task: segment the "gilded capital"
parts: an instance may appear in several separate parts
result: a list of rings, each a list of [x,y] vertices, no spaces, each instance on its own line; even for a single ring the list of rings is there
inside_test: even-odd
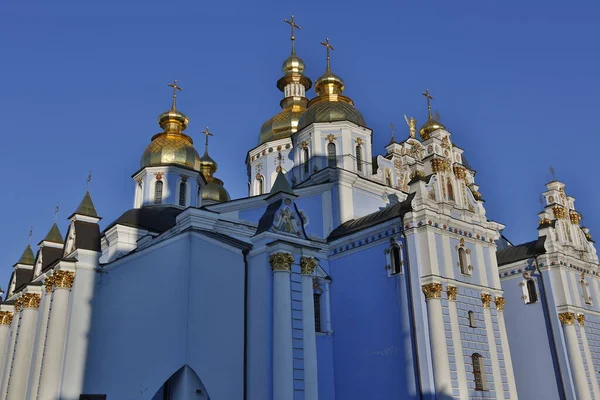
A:
[[[422,290],[425,295],[426,300],[432,299],[441,298],[442,286],[442,284],[438,283],[432,283],[428,284],[422,285]]]
[[[13,313],[8,311],[0,311],[0,325],[10,325],[13,319]]]
[[[494,298],[494,302],[498,311],[503,311],[504,309],[505,302],[505,298],[501,296],[497,296]]]
[[[54,279],[53,276],[48,276],[44,281],[44,282],[46,293],[51,293],[53,288],[54,283]]]
[[[23,309],[29,308],[36,309],[39,307],[41,299],[41,295],[40,294],[32,293],[26,293],[19,299],[20,301],[20,307]]]
[[[287,272],[291,271],[291,266],[294,260],[294,258],[290,253],[281,252],[275,253],[270,255],[269,260],[273,271],[287,271]]]
[[[580,326],[584,326],[585,320],[585,315],[583,314],[577,314],[577,320]]]
[[[562,325],[573,325],[575,320],[575,314],[572,312],[564,312],[559,314],[558,313],[559,319]]]
[[[54,286],[54,288],[64,288],[71,289],[73,284],[75,273],[70,271],[59,270],[54,273],[52,277]]]
[[[447,286],[446,292],[449,300],[455,301],[457,296],[458,290],[459,289],[455,286]]]
[[[312,275],[317,265],[317,261],[316,258],[312,257],[301,257],[300,261],[301,271],[302,274]]]
[[[491,295],[486,293],[482,293],[481,296],[483,307],[489,308],[491,303],[492,297]]]

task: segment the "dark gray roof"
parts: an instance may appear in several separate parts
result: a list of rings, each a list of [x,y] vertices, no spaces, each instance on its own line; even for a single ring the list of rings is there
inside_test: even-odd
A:
[[[98,216],[90,194],[87,190],[82,200],[77,209],[73,215],[77,214],[87,216],[98,218]]]
[[[33,269],[16,268],[15,273],[16,280],[15,287],[15,292],[19,291],[22,288],[29,283],[30,283],[33,278]]]
[[[545,249],[544,244],[547,236],[540,236],[537,240],[506,248],[496,252],[498,264],[500,266],[527,259],[545,253]]]
[[[205,230],[194,230],[206,236],[217,240],[229,245],[242,249],[248,249],[252,248],[252,245],[243,241],[227,235],[211,231]]]
[[[64,244],[63,238],[61,233],[55,221],[45,238],[44,241],[52,242],[55,243]]]
[[[331,241],[339,238],[359,231],[382,223],[397,217],[403,216],[408,212],[412,210],[411,203],[416,193],[412,193],[403,201],[363,217],[345,222],[332,231],[326,240]]]
[[[42,256],[42,267],[41,271],[44,272],[52,265],[63,256],[63,248],[58,248],[45,246],[41,248]]]
[[[122,225],[139,228],[158,233],[163,233],[176,225],[176,216],[184,210],[180,208],[164,205],[166,206],[149,206],[127,211],[118,218],[105,229],[105,232],[117,224]]]
[[[25,249],[20,258],[17,264],[32,265],[34,265],[34,255],[32,249],[30,245],[27,245],[26,249]]]
[[[101,251],[101,234],[100,229],[97,223],[93,223],[82,221],[74,221],[75,229],[75,244],[74,249],[80,249],[96,251]],[[67,233],[67,237],[69,237],[71,227]]]
[[[294,195],[294,193],[285,176],[280,170],[273,185],[273,186],[270,191],[270,195],[273,195],[281,192]]]

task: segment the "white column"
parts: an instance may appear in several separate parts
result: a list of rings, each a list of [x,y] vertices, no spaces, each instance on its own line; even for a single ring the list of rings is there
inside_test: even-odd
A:
[[[433,366],[435,389],[437,395],[445,395],[451,398],[453,394],[449,364],[448,351],[446,340],[441,301],[442,284],[438,283],[432,283],[421,286],[426,299],[428,314],[428,321],[432,354],[433,356]]]
[[[585,319],[584,314],[578,314],[577,317],[580,327],[580,333],[585,355],[587,361],[589,372],[591,377],[598,377],[597,372],[594,367],[593,361],[590,350],[585,329],[584,327]],[[594,395],[594,399],[600,400],[600,385],[597,379],[591,379],[592,383],[592,390]]]
[[[51,300],[52,282],[52,278],[48,277],[45,282],[46,286],[46,293],[42,301],[42,313],[39,324],[35,349],[32,362],[31,369],[27,392],[27,398],[31,400],[35,400],[37,397],[40,376],[48,322],[48,318]]]
[[[273,398],[279,400],[293,400],[294,393],[293,382],[293,348],[291,314],[291,295],[290,278],[291,266],[294,260],[293,256],[289,253],[279,252],[271,255],[269,259],[273,272]]]
[[[467,384],[466,372],[464,360],[462,344],[456,302],[456,297],[459,289],[455,286],[448,286],[446,291],[448,296],[449,306],[449,313],[451,324],[453,345],[455,353],[456,362],[459,393],[459,398],[463,400],[469,400],[469,390]]]
[[[567,349],[576,391],[578,399],[588,399],[591,397],[584,365],[574,324],[575,322],[575,314],[572,312],[564,312],[559,314],[559,318],[562,324],[566,342],[567,342]]]
[[[352,186],[346,183],[338,182],[338,201],[340,221],[339,223],[341,224],[354,218],[354,210],[353,193]]]
[[[491,314],[490,305],[492,298],[491,294],[482,293],[481,298],[483,305],[483,310],[486,332],[488,345],[490,350],[490,359],[492,367],[493,379],[496,395],[496,399],[500,400],[505,398],[505,394],[503,389],[501,373],[499,363],[495,337],[493,327],[494,327]]]
[[[329,336],[333,333],[332,327],[331,316],[330,291],[329,284],[329,280],[324,280],[325,302],[325,330]]]
[[[2,370],[0,390],[0,400],[5,400],[7,394],[10,375],[12,367],[12,362],[14,358],[14,351],[17,334],[17,332],[19,325],[19,307],[17,303],[15,306],[15,312],[13,317],[13,321],[10,327],[9,336],[9,342],[5,354],[5,359],[1,360],[2,366]]]
[[[494,300],[496,305],[498,322],[500,335],[504,357],[505,366],[510,394],[510,399],[516,399],[518,398],[511,355],[503,313],[505,301],[504,297],[496,296]]]
[[[3,375],[3,367],[5,363],[6,358],[9,356],[8,351],[10,335],[10,328],[13,318],[13,313],[9,311],[0,311],[0,383]]]
[[[315,324],[314,305],[313,274],[317,264],[316,259],[311,257],[302,257],[300,262],[302,275],[302,296],[303,318],[303,333],[304,355],[304,396],[305,400],[318,400],[318,386],[316,336]]]
[[[24,399],[26,394],[27,384],[30,370],[32,354],[33,351],[38,309],[41,299],[41,295],[36,293],[25,293],[19,300],[21,319],[16,342],[13,362],[8,385],[7,399],[11,400]]]
[[[66,332],[70,290],[72,286],[74,278],[74,272],[69,271],[59,270],[52,276],[54,283],[52,298],[52,306],[49,316],[45,347],[39,384],[38,399],[43,400],[54,400],[58,397],[64,352],[64,348]]]

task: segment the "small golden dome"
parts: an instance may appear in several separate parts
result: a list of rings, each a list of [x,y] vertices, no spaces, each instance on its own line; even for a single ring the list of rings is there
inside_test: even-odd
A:
[[[230,195],[224,187],[222,181],[217,178],[211,177],[209,178],[213,178],[202,188],[201,197],[203,201],[225,202],[230,200]]]
[[[331,70],[327,70],[325,74],[318,78],[315,84],[315,92],[320,96],[333,95],[342,93],[344,89],[344,81],[338,76],[331,72]]]
[[[420,135],[423,140],[428,140],[431,133],[439,129],[443,129],[446,130],[446,128],[441,122],[437,121],[430,115],[428,119],[424,125],[420,128]]]
[[[166,132],[171,132],[175,131],[180,132],[186,129],[189,122],[188,117],[184,114],[177,110],[173,108],[161,114],[158,119],[158,122],[161,128]]]
[[[179,164],[195,170],[200,171],[201,160],[198,153],[194,147],[192,139],[188,136],[182,133],[171,133],[163,132],[153,136],[151,143],[146,148],[142,156],[141,163],[141,168],[146,167],[173,164]]]
[[[303,60],[298,57],[294,54],[293,54],[285,60],[282,66],[282,71],[285,76],[292,74],[302,75],[304,74],[305,66]]]

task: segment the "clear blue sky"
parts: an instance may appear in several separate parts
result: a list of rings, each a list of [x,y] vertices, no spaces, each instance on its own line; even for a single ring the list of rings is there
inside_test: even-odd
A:
[[[156,116],[169,107],[171,92],[165,83],[177,78],[184,90],[179,98],[178,107],[190,117],[189,131],[201,152],[203,142],[199,130],[208,125],[214,133],[211,154],[221,166],[217,173],[233,197],[247,196],[245,153],[256,144],[261,124],[277,112],[281,94],[275,86],[283,61],[289,54],[289,30],[282,20],[293,12],[303,29],[297,34],[297,52],[307,63],[307,73],[314,81],[324,70],[324,50],[319,44],[327,35],[336,48],[332,56],[332,69],[346,81],[346,94],[352,97],[374,132],[374,152],[381,152],[389,139],[388,124],[392,121],[406,133],[402,114],[414,115],[421,124],[427,116],[422,91],[428,87],[435,97],[433,105],[474,168],[490,217],[507,225],[505,233],[515,244],[537,238],[538,195],[544,190],[550,163],[565,183],[592,234],[600,239],[600,223],[594,208],[600,193],[597,177],[598,128],[594,122],[600,105],[597,95],[600,91],[597,19],[600,8],[597,2],[517,1],[328,1],[278,2],[222,1],[161,2],[154,0],[133,2],[108,0],[92,2],[74,1],[1,2],[0,11],[0,107],[4,190],[0,203],[3,215],[0,233],[0,285],[5,288],[12,268],[26,245],[29,226],[34,226],[33,244],[40,241],[53,223],[55,203],[60,202],[59,226],[65,235],[68,217],[85,193],[88,170],[93,170],[92,195],[104,227],[132,205],[134,187],[130,175],[139,168],[139,160],[152,135],[158,131]]]

